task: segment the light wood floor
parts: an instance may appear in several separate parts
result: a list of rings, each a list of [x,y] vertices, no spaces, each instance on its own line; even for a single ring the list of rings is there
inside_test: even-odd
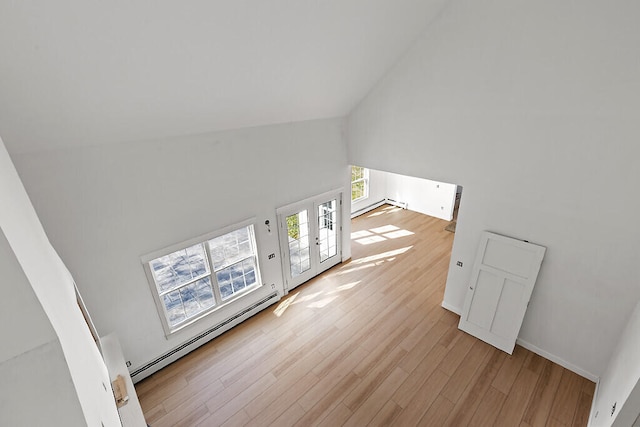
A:
[[[147,421],[153,427],[174,426],[314,426],[416,426],[586,426],[595,384],[518,346],[511,357],[457,329],[458,316],[440,308],[454,234],[442,230],[448,222],[387,206],[353,220],[352,260],[329,271],[292,291],[285,299],[136,385]]]

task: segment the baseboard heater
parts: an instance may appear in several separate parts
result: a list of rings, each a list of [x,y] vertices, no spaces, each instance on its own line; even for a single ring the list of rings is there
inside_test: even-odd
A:
[[[408,203],[406,202],[401,202],[391,199],[384,199],[377,202],[371,204],[354,212],[351,213],[351,219],[364,214],[377,208],[385,204],[389,204],[403,209],[407,209]]]
[[[399,207],[403,209],[407,209],[408,207],[408,203],[406,202],[402,202],[391,199],[386,199],[386,203]]]
[[[354,212],[351,213],[351,218],[354,218],[368,212],[377,208],[385,204],[386,203],[386,199],[384,199],[377,202],[371,204]]]
[[[249,313],[264,304],[272,300],[277,299],[278,293],[274,292],[261,300],[230,317],[204,332],[166,353],[156,359],[137,369],[130,374],[132,378],[152,368],[178,353],[179,352],[212,334],[241,317]]]

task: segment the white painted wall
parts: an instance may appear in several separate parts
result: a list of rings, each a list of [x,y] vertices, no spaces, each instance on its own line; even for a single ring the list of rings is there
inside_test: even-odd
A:
[[[369,196],[365,199],[351,203],[351,211],[352,213],[368,207],[373,204],[385,200],[387,197],[387,172],[371,169],[369,171]]]
[[[32,349],[52,341],[57,341],[57,337],[44,311],[24,274],[2,230],[0,230],[0,270],[2,274],[2,288],[5,297],[0,298],[0,336],[3,340],[3,344],[0,348],[0,363],[16,357]],[[21,319],[20,327],[16,327],[16,318]]]
[[[0,272],[2,272],[2,287],[4,296],[0,300],[0,335],[3,341],[0,352],[0,425],[5,426],[30,425],[47,425],[51,419],[57,419],[65,425],[81,425],[85,420],[57,336],[2,231],[0,229]]]
[[[388,198],[398,201],[407,203],[407,209],[449,221],[453,219],[453,213],[456,191],[456,185],[452,184],[439,182],[426,179],[392,173],[387,173],[387,190]]]
[[[0,139],[0,262],[5,294],[12,296],[0,304],[1,329],[3,340],[0,363],[0,403],[0,425],[61,425],[120,426],[107,371],[75,299],[73,280],[50,244],[4,145]]]
[[[15,358],[0,363],[0,374],[2,381],[0,388],[0,426],[85,426],[101,424],[89,424],[85,418],[76,393],[63,352],[58,341],[54,340],[33,349]],[[117,418],[111,425],[105,422],[105,426],[120,426]]]
[[[634,402],[631,395],[640,383],[640,302],[635,308],[614,350],[612,357],[600,379],[598,388],[592,408],[590,421],[592,426],[608,426],[612,425],[623,426],[631,426],[640,412],[639,402]],[[614,404],[616,405],[616,410],[612,416],[611,411]]]
[[[100,335],[117,332],[126,359],[131,361],[134,369],[154,359],[238,311],[241,304],[247,305],[270,293],[272,283],[283,292],[277,233],[273,229],[276,208],[334,189],[343,188],[348,201],[348,167],[341,118],[125,144],[116,144],[16,155],[14,159],[23,181],[50,238],[73,274]],[[164,333],[140,259],[143,255],[252,217],[256,218],[256,234],[263,282],[268,284],[250,298],[219,311],[167,338]],[[346,221],[344,229],[343,260],[349,257],[349,225]],[[349,218],[349,203],[343,203],[343,218]],[[272,233],[268,234],[263,222],[267,219],[272,223]],[[276,259],[268,260],[269,253],[276,253]]]
[[[639,298],[640,224],[630,218],[640,209],[636,183],[640,182],[640,144],[640,63],[637,59],[637,47],[640,43],[640,3],[628,1],[612,4],[600,1],[573,2],[548,0],[532,2],[452,0],[436,22],[348,117],[348,162],[371,168],[464,185],[444,303],[455,309],[461,309],[481,231],[488,230],[548,247],[547,253],[519,336],[522,341],[592,379],[602,374],[629,316]],[[464,261],[464,268],[454,267],[457,260]]]

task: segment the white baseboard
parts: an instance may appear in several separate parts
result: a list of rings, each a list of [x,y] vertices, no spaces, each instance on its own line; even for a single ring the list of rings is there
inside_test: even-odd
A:
[[[519,338],[516,341],[517,344],[539,355],[544,358],[549,360],[573,372],[598,384],[599,378],[598,376],[570,363],[563,359]],[[462,312],[460,308],[449,304],[444,301],[441,304],[442,307],[458,315]]]
[[[351,219],[364,214],[373,210],[387,203],[387,199],[383,199],[370,205],[357,210],[351,213]]]
[[[567,369],[577,374],[594,382],[598,382],[599,377],[573,364],[568,362],[563,359],[519,338],[516,341],[516,343],[525,348]]]
[[[407,209],[408,207],[408,203],[406,202],[397,201],[392,199],[388,199],[387,197],[386,202],[386,203],[403,209]]]

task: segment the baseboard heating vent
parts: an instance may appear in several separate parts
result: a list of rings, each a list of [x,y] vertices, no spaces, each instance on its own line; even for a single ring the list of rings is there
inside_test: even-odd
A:
[[[403,209],[407,209],[408,205],[408,203],[406,202],[402,202],[391,199],[386,199],[386,202],[389,204],[399,207]]]
[[[175,355],[179,352],[217,331],[237,319],[243,316],[267,302],[278,297],[278,293],[274,292],[261,300],[230,317],[204,332],[186,342],[134,371],[130,375],[134,377],[153,367],[171,357]]]
[[[377,202],[371,204],[365,207],[351,213],[351,218],[354,218],[377,208],[385,204],[386,203],[386,199],[384,199]]]

